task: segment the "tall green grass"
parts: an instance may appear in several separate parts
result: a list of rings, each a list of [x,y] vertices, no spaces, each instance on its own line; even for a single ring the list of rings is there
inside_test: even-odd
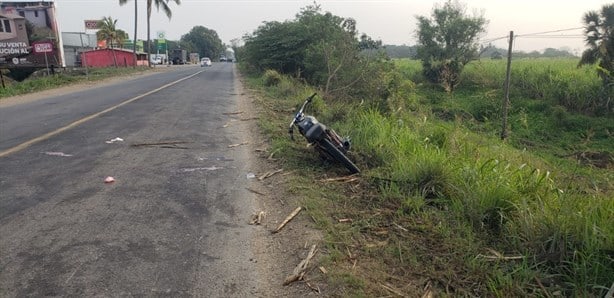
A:
[[[556,59],[521,59],[512,61],[511,84],[510,89],[512,93],[526,97],[545,100],[551,104],[563,106],[569,110],[594,114],[602,114],[609,109],[613,108],[606,98],[613,95],[605,93],[609,90],[604,90],[592,66],[577,67],[578,59],[568,59],[558,58]],[[505,76],[505,70],[504,61],[490,60],[481,60],[469,64],[463,76],[467,84],[476,84],[488,88],[502,88]]]
[[[604,296],[614,274],[614,191],[612,184],[614,177],[610,171],[575,163],[560,154],[578,149],[613,151],[607,134],[592,133],[590,140],[580,148],[571,136],[584,130],[587,124],[600,131],[607,131],[611,125],[608,116],[590,117],[579,111],[563,109],[556,94],[541,86],[536,86],[528,95],[516,93],[513,98],[511,142],[501,142],[498,137],[498,106],[501,94],[499,76],[504,73],[504,66],[495,61],[467,67],[462,87],[454,94],[445,94],[419,80],[419,62],[398,61],[400,74],[408,83],[393,91],[386,106],[368,99],[354,103],[317,100],[312,111],[322,121],[353,140],[353,158],[363,170],[362,175],[374,192],[350,201],[362,216],[367,209],[379,214],[355,223],[354,229],[339,231],[335,225],[326,225],[331,237],[355,238],[349,233],[359,233],[389,222],[403,222],[414,231],[428,231],[433,246],[422,249],[411,242],[414,236],[389,236],[390,244],[377,253],[378,248],[365,248],[365,254],[384,258],[383,264],[393,264],[405,256],[416,266],[439,268],[449,265],[446,271],[432,269],[431,274],[452,278],[457,274],[463,274],[475,295],[496,296],[550,295],[542,291],[569,296]],[[263,102],[273,119],[289,107],[296,107],[312,91],[308,88],[284,76],[278,83],[263,89],[275,104]],[[294,144],[273,136],[272,143],[289,166],[318,171],[314,161]],[[561,87],[555,60],[550,67],[528,61],[525,67],[527,76],[518,83],[537,85],[533,80]],[[590,72],[570,68],[573,63],[567,62],[566,69],[579,76],[576,80],[597,88]],[[314,211],[331,216],[350,212],[347,202],[335,197],[343,205]],[[518,258],[486,260],[478,255],[492,251]],[[270,133],[284,137],[281,129],[263,120],[262,126]],[[383,208],[398,208],[394,214],[383,213]],[[254,84],[264,85],[266,77],[255,80]],[[533,98],[541,91],[543,98]],[[566,132],[557,131],[567,125]],[[361,288],[370,293],[365,284]]]
[[[353,123],[356,148],[367,160],[380,160],[367,172],[379,187],[383,200],[397,200],[412,212],[419,212],[430,206],[451,210],[455,221],[466,224],[482,239],[501,252],[522,255],[527,261],[527,265],[538,270],[544,276],[556,276],[551,282],[566,285],[569,294],[580,295],[599,292],[598,288],[609,284],[614,273],[614,224],[614,199],[610,193],[587,196],[581,191],[566,192],[567,187],[557,181],[557,177],[567,173],[553,173],[541,167],[547,166],[537,157],[504,144],[493,138],[486,138],[465,132],[461,128],[443,124],[431,119],[424,121],[414,118],[396,119],[385,116],[373,110],[358,112]],[[506,273],[513,278],[518,272],[511,268]]]
[[[614,90],[610,88],[604,88],[593,66],[577,67],[578,58],[541,58],[539,59],[513,59],[511,66],[511,79],[510,83],[512,96],[519,96],[547,101],[552,106],[560,105],[571,111],[601,115],[614,112]],[[461,75],[461,84],[458,89],[467,89],[471,90],[480,89],[502,90],[505,78],[506,66],[506,61],[483,59],[468,64]],[[401,59],[395,62],[404,78],[417,82],[423,82],[420,62],[415,60]]]

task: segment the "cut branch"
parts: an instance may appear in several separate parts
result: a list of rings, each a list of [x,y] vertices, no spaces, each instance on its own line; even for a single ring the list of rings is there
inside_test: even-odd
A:
[[[241,143],[228,145],[228,148],[232,148],[240,146],[249,144],[249,142],[245,142]]]
[[[160,142],[146,143],[140,143],[130,145],[133,147],[154,146],[158,146],[171,145],[185,144],[190,143],[192,142],[182,141],[168,141],[164,142]]]
[[[277,233],[291,220],[300,212],[302,208],[301,207],[297,207],[292,213],[285,218],[285,220],[271,233]]]
[[[347,182],[345,183],[353,182],[357,180],[358,180],[355,173],[352,175],[347,176],[332,178],[328,178],[319,180],[319,182]]]
[[[408,296],[402,293],[402,292],[391,285],[389,284],[383,285],[385,284],[380,284],[381,287],[401,297],[406,297]]]
[[[265,194],[256,190],[250,188],[246,188],[247,190],[253,193],[260,195],[265,195]]]
[[[295,281],[303,279],[303,277],[308,267],[310,261],[314,256],[316,252],[316,244],[312,245],[308,254],[306,258],[301,261],[295,268],[292,274],[287,277],[286,278],[283,284],[284,286],[289,284]]]
[[[268,172],[260,176],[260,177],[257,179],[261,181],[274,175],[283,171],[283,169],[276,169],[278,170]]]
[[[253,214],[249,224],[252,225],[260,225],[266,215],[267,214],[263,211],[261,211],[256,214]]]

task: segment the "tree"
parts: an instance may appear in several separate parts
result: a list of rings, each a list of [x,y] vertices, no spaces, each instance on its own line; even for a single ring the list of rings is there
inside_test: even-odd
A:
[[[244,37],[245,41],[244,48],[237,52],[242,56],[241,60],[258,71],[271,69],[303,79],[307,82],[323,89],[325,96],[335,92],[339,95],[352,93],[359,93],[372,84],[364,84],[359,82],[366,80],[367,67],[370,66],[371,60],[367,55],[363,55],[363,51],[378,47],[381,43],[373,40],[364,34],[359,37],[356,28],[356,21],[350,18],[342,18],[329,13],[321,13],[319,5],[311,5],[301,10],[294,21],[276,22],[267,22],[262,25],[252,34]],[[373,73],[369,73],[370,77],[378,77]]]
[[[151,39],[150,36],[150,23],[152,6],[154,5],[159,12],[161,7],[163,11],[170,20],[172,16],[172,12],[170,8],[167,3],[172,1],[179,5],[180,5],[180,0],[147,0],[147,40],[146,45],[147,43],[147,49],[151,49],[150,48]],[[147,57],[148,65],[150,65],[150,51],[148,50]],[[136,1],[138,0],[133,0]]]
[[[134,23],[135,21],[134,27],[134,31],[133,50],[133,55],[135,63],[135,68],[136,66],[137,56],[136,52],[137,36],[137,27],[138,21],[137,23],[138,11],[138,4],[137,6],[138,1],[134,0]],[[119,0],[119,2],[120,6],[121,6],[125,5],[128,1],[129,0]]]
[[[221,39],[218,36],[217,32],[202,26],[195,26],[186,34],[181,37],[181,41],[191,44],[193,51],[198,52],[201,57],[205,57],[216,58],[220,56],[224,49]]]
[[[311,36],[311,40],[306,48],[304,63],[304,67],[305,77],[309,78],[311,83],[323,87],[325,95],[329,93],[335,89],[346,88],[346,86],[353,85],[352,81],[356,81],[360,78],[354,78],[349,81],[344,80],[343,72],[348,70],[351,67],[355,67],[360,65],[359,61],[360,45],[357,38],[356,21],[350,18],[343,18],[334,15],[329,12],[322,14],[319,6],[315,5],[306,7],[298,17],[297,22],[309,32]],[[365,34],[364,36],[365,44],[367,44],[369,39]]]
[[[415,59],[416,57],[416,47],[414,46],[400,45],[385,45],[384,47],[387,54],[390,58],[404,58]]]
[[[282,22],[273,21],[271,22],[266,22],[255,30],[253,34],[245,36],[244,55],[244,60],[257,71],[263,71],[267,69],[273,69],[286,74],[295,74],[299,75],[304,66],[305,51],[308,40],[304,31],[297,22],[286,21]]]
[[[547,48],[545,49],[544,50],[542,56],[547,58],[566,57],[573,57],[573,54],[565,50],[551,48]]]
[[[460,3],[449,0],[440,7],[434,7],[432,14],[432,19],[422,16],[418,16],[418,56],[423,66],[423,73],[428,80],[434,83],[440,83],[446,91],[451,92],[460,82],[460,74],[467,63],[477,57],[477,41],[480,33],[484,33],[487,22],[482,16],[466,16],[464,7]]]
[[[117,29],[116,32],[116,41],[117,45],[119,48],[123,48],[124,45],[126,40],[130,38],[129,37],[128,33],[120,29]]]
[[[584,15],[583,20],[585,26],[586,44],[588,47],[582,54],[578,67],[587,64],[598,64],[597,73],[603,81],[604,86],[614,86],[614,4],[607,4],[602,7],[600,12],[594,11],[589,11]]]
[[[117,20],[112,19],[112,17],[108,16],[110,17],[105,17],[100,21],[98,25],[99,29],[96,34],[99,41],[103,40],[107,42],[107,47],[113,48],[115,43],[118,43],[118,40],[122,39],[122,43],[125,38],[126,33],[123,31],[116,28]],[[117,68],[117,63],[116,58],[115,51],[113,51],[114,64]]]
[[[106,41],[107,47],[109,47],[112,45],[112,41],[116,39],[116,26],[117,20],[113,20],[112,17],[104,17],[98,22],[98,26],[99,30],[96,32],[97,40],[100,41]]]

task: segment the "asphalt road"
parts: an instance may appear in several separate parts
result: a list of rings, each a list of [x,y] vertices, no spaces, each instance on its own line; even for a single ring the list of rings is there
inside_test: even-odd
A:
[[[218,63],[209,68],[188,66],[63,95],[0,108],[0,296],[190,296],[213,297],[262,296],[250,244],[253,232],[247,222],[254,209],[254,197],[245,188],[250,165],[247,146],[228,146],[243,143],[249,136],[240,127],[249,121],[237,121],[238,85],[232,64]],[[103,183],[108,175],[115,179],[115,183]],[[111,142],[116,137],[124,140]]]

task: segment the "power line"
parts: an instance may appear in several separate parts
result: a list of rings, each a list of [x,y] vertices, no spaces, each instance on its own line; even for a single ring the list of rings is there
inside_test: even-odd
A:
[[[499,40],[508,38],[510,36],[503,36],[501,37],[497,37],[485,40],[480,42],[482,44],[484,44]]]
[[[554,39],[581,39],[586,37],[582,35],[543,35],[541,36],[521,36],[521,38],[530,38],[537,39],[541,38]]]
[[[561,32],[577,30],[585,28],[583,27],[577,27],[575,28],[561,29],[557,30],[547,31],[532,33],[516,35],[515,37],[523,37],[539,35],[544,34],[554,33]]]
[[[582,29],[585,27],[576,27],[574,28],[570,28],[554,30],[546,31],[531,33],[515,35],[513,39],[520,38],[535,38],[558,39],[572,39],[585,38],[585,36],[580,34],[558,35],[554,35],[550,33],[555,33],[571,31]],[[506,36],[496,37],[484,40],[479,43],[483,45],[488,44],[494,41],[510,38],[507,35]]]

